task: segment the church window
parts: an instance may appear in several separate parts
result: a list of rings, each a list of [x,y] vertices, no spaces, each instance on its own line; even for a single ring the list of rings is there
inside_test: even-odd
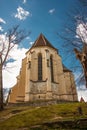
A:
[[[54,82],[53,69],[53,56],[51,54],[50,59],[50,63],[51,75],[51,81]]]
[[[28,61],[28,69],[32,68],[31,67],[31,61]]]
[[[49,67],[49,59],[47,59],[47,67]]]
[[[42,80],[42,55],[43,54],[39,53],[38,58],[38,80]]]

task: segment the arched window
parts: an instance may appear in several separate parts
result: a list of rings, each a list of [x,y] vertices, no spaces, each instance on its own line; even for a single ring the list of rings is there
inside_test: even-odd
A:
[[[54,82],[53,69],[53,56],[51,54],[50,59],[50,63],[51,75],[51,81]]]
[[[28,61],[28,69],[32,68],[31,67],[31,61]]]
[[[43,54],[39,53],[38,58],[38,80],[42,80],[42,55]]]

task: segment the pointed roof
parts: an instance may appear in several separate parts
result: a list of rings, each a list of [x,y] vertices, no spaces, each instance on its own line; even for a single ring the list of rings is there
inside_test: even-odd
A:
[[[45,37],[42,33],[41,33],[34,43],[31,48],[35,47],[46,46],[50,47],[56,50],[57,50]]]

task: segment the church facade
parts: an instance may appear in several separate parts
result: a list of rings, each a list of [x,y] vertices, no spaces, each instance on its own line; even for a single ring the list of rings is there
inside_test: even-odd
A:
[[[38,100],[49,100],[53,99],[65,101],[76,101],[78,100],[77,95],[75,82],[73,73],[62,64],[62,61],[57,49],[47,40],[43,34],[40,34],[40,35],[36,40],[30,49],[26,52],[26,56],[22,61],[22,67],[21,67],[19,75],[17,77],[17,81],[16,85],[12,87],[10,92],[8,102],[11,103],[26,102]]]

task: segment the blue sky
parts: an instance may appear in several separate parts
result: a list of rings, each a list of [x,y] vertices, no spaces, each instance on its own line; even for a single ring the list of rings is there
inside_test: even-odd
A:
[[[31,35],[30,36],[32,41],[34,41],[41,32],[56,46],[57,42],[56,44],[55,38],[56,38],[55,32],[60,31],[61,26],[63,26],[63,24],[67,23],[67,14],[76,2],[75,2],[76,0],[43,0],[28,0],[24,3],[23,4],[23,0],[0,0],[0,17],[4,19],[6,22],[6,24],[2,26],[4,27],[2,28],[7,29],[12,27],[12,26],[16,24],[20,24],[21,28],[23,28],[27,30],[31,31]],[[17,15],[17,9],[20,7],[24,9],[24,10],[29,12],[29,14],[27,17],[26,15],[24,21],[22,18],[21,20],[18,18],[17,17],[15,18],[16,13]]]
[[[20,28],[27,30],[25,31],[30,31],[31,33],[29,37],[31,38],[24,41],[24,44],[21,45],[25,47],[25,48],[29,48],[30,46],[29,42],[34,42],[41,32],[42,33],[46,36],[46,37],[55,47],[60,49],[60,46],[63,41],[59,38],[58,37],[56,33],[59,32],[61,32],[61,29],[66,25],[68,21],[69,22],[68,14],[72,9],[73,11],[74,6],[76,6],[77,2],[77,0],[6,0],[0,0],[0,16],[6,23],[7,24],[2,24],[2,27],[4,31],[5,31],[15,25],[19,24],[20,26]],[[62,56],[63,54],[61,50],[60,50],[59,50]],[[23,14],[21,13],[22,11],[23,13]],[[66,63],[67,65],[67,62]]]
[[[40,33],[43,33],[48,40],[58,49],[59,49],[59,52],[63,59],[63,63],[68,67],[70,68],[69,60],[66,60],[66,57],[64,52],[60,49],[61,47],[61,45],[64,41],[59,38],[58,37],[56,33],[59,32],[61,33],[61,31],[66,24],[70,22],[69,19],[68,14],[74,9],[72,8],[78,7],[78,0],[0,0],[0,34],[4,34],[8,29],[15,25],[19,24],[21,29],[25,29],[26,31],[30,31],[31,33],[28,38],[26,38],[21,46],[20,45],[21,49],[18,49],[18,47],[15,47],[14,51],[10,54],[14,57],[14,61],[18,61],[19,62],[9,63],[9,67],[10,66],[14,64],[16,65],[19,64],[19,68],[12,68],[12,69],[9,74],[9,69],[7,72],[5,69],[3,73],[4,77],[4,87],[12,87],[16,82],[16,77],[19,73],[19,69],[21,65],[19,63],[24,56],[24,55],[28,48],[29,49],[33,41],[34,42],[36,40]],[[83,94],[82,90],[79,94],[79,96],[82,96]],[[8,83],[11,77],[13,82]],[[11,74],[11,73],[13,73],[13,78]],[[15,52],[16,50],[16,54],[15,56]]]

